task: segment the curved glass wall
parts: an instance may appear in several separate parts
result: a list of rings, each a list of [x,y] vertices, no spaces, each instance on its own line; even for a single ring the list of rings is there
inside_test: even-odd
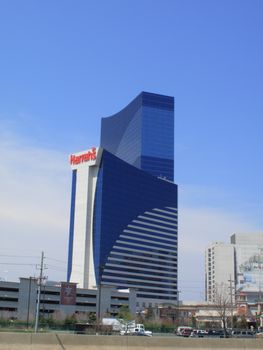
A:
[[[119,288],[126,288],[133,287],[137,289],[141,297],[156,299],[176,300],[177,286],[177,186],[171,182],[156,178],[128,164],[104,150],[98,177],[95,199],[93,236],[94,252],[94,262],[96,274],[97,284],[115,285]]]
[[[173,97],[143,92],[133,100],[130,104],[117,114],[107,118],[102,118],[101,131],[101,146],[119,158],[140,169],[150,173],[154,176],[167,178],[169,180],[173,181],[174,173],[174,101]]]

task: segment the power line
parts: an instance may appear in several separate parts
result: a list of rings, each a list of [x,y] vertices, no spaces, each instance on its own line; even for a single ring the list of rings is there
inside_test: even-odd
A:
[[[12,255],[4,254],[0,254],[0,257],[15,257],[30,258],[34,258],[38,259],[40,257],[35,256],[31,256],[21,255]]]
[[[12,263],[4,262],[6,263],[0,262],[1,265],[17,265],[22,266],[20,265],[27,266],[36,266],[35,262],[34,265],[32,262],[31,264],[29,263]]]
[[[178,280],[178,283],[195,283],[204,284],[204,281],[199,281],[185,280]]]
[[[54,270],[63,272],[67,271],[67,269],[63,269],[62,267],[53,266],[48,264],[46,264],[46,267],[51,270]]]
[[[44,259],[51,260],[65,264],[68,262],[57,259],[48,257],[44,257],[46,258]]]

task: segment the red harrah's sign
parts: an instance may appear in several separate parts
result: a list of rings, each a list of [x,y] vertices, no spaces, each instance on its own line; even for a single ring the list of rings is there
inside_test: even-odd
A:
[[[97,152],[95,147],[94,147],[89,151],[80,155],[71,155],[70,158],[70,164],[72,165],[76,165],[85,162],[93,160],[93,161],[96,160]]]

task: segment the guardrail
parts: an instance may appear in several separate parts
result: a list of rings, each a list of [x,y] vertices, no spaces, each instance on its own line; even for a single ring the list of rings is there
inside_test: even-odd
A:
[[[172,337],[149,337],[127,336],[102,336],[63,334],[53,333],[37,334],[15,333],[0,333],[0,350],[27,350],[31,349],[38,350],[95,350],[107,350],[111,349],[116,350],[129,350],[144,350],[148,349],[155,350],[173,350],[177,349],[184,350],[193,350],[200,349],[209,350],[217,348],[221,350],[225,349],[230,350],[263,350],[263,339],[236,339],[232,338],[228,339],[218,339],[195,338],[195,339]]]

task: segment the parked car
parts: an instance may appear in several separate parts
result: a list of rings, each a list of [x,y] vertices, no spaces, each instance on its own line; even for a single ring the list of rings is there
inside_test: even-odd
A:
[[[200,338],[205,336],[206,334],[207,336],[207,331],[205,330],[201,330],[195,329],[191,332],[190,337],[198,337]]]
[[[188,328],[184,329],[181,333],[182,336],[185,337],[189,337],[191,334],[192,330],[190,329],[186,329]]]
[[[231,335],[227,332],[225,333],[223,329],[209,329],[206,335],[208,337],[214,337],[225,338],[229,338],[230,336]]]
[[[231,335],[233,336],[231,337],[238,338],[255,338],[256,336],[255,332],[254,332],[250,330],[233,330]]]
[[[176,332],[175,332],[177,336],[180,336],[189,337],[193,329],[192,327],[185,326],[181,326],[177,328]]]
[[[257,338],[263,338],[263,327],[258,327],[257,331],[256,329],[256,334],[255,334]]]

